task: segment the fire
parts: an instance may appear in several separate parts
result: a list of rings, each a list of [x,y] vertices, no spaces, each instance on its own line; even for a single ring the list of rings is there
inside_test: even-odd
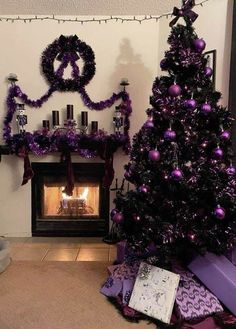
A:
[[[89,188],[87,187],[85,188],[84,189],[83,194],[82,192],[79,196],[79,199],[82,199],[87,200],[88,192],[89,192]]]

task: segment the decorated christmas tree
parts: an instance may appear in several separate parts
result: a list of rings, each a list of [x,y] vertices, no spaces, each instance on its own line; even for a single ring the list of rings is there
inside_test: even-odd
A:
[[[125,178],[134,185],[133,189],[126,193],[118,193],[115,202],[116,206],[111,213],[112,220],[119,225],[123,237],[135,251],[143,253],[151,249],[156,251],[156,255],[167,261],[173,256],[183,257],[185,251],[196,251],[200,253],[208,251],[218,254],[224,253],[234,245],[236,237],[236,170],[232,163],[231,127],[233,119],[229,110],[218,103],[222,93],[215,91],[212,79],[213,70],[209,67],[208,58],[204,53],[206,45],[205,41],[198,37],[192,25],[197,16],[192,10],[194,2],[185,0],[181,9],[174,8],[175,18],[170,22],[171,31],[168,41],[170,47],[160,65],[162,70],[168,74],[154,80],[150,102],[151,107],[147,109],[147,120],[139,131],[134,137],[129,162],[125,167]],[[176,24],[180,17],[185,19],[184,25]]]

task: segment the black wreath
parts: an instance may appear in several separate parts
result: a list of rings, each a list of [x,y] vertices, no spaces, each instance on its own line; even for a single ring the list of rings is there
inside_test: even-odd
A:
[[[50,85],[56,90],[61,91],[78,91],[78,89],[88,84],[93,77],[95,73],[95,57],[92,48],[78,38],[76,35],[72,36],[64,36],[62,35],[46,48],[42,55],[41,66],[42,64],[42,71]],[[78,53],[83,60],[84,64],[83,70],[77,78],[71,79],[64,79],[56,75],[54,68],[54,61],[56,58],[63,61],[63,55],[67,53],[74,53],[77,59],[79,58]]]

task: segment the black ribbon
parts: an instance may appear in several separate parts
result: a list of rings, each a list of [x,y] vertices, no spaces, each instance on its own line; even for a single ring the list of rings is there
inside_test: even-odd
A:
[[[191,25],[197,18],[198,16],[192,9],[195,5],[195,0],[185,0],[184,2],[183,0],[183,5],[181,9],[179,9],[176,7],[174,7],[172,15],[176,16],[169,24],[170,27],[174,27],[172,26],[175,25],[180,17],[183,17],[186,22],[186,23]]]
[[[58,42],[60,46],[60,52],[57,57],[58,60],[63,60],[64,54],[69,53],[73,53],[73,58],[74,56],[75,61],[79,59],[79,57],[77,53],[78,43],[77,45],[78,39],[78,38],[76,35],[68,37],[61,35],[58,40]]]

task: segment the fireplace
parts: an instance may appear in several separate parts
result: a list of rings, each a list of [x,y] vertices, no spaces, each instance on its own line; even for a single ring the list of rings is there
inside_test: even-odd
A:
[[[108,233],[109,227],[109,189],[102,187],[102,181],[104,173],[104,163],[77,163],[73,164],[75,183],[73,193],[70,197],[63,192],[66,184],[66,166],[62,163],[32,163],[32,167],[35,174],[32,180],[32,236],[104,236]]]

